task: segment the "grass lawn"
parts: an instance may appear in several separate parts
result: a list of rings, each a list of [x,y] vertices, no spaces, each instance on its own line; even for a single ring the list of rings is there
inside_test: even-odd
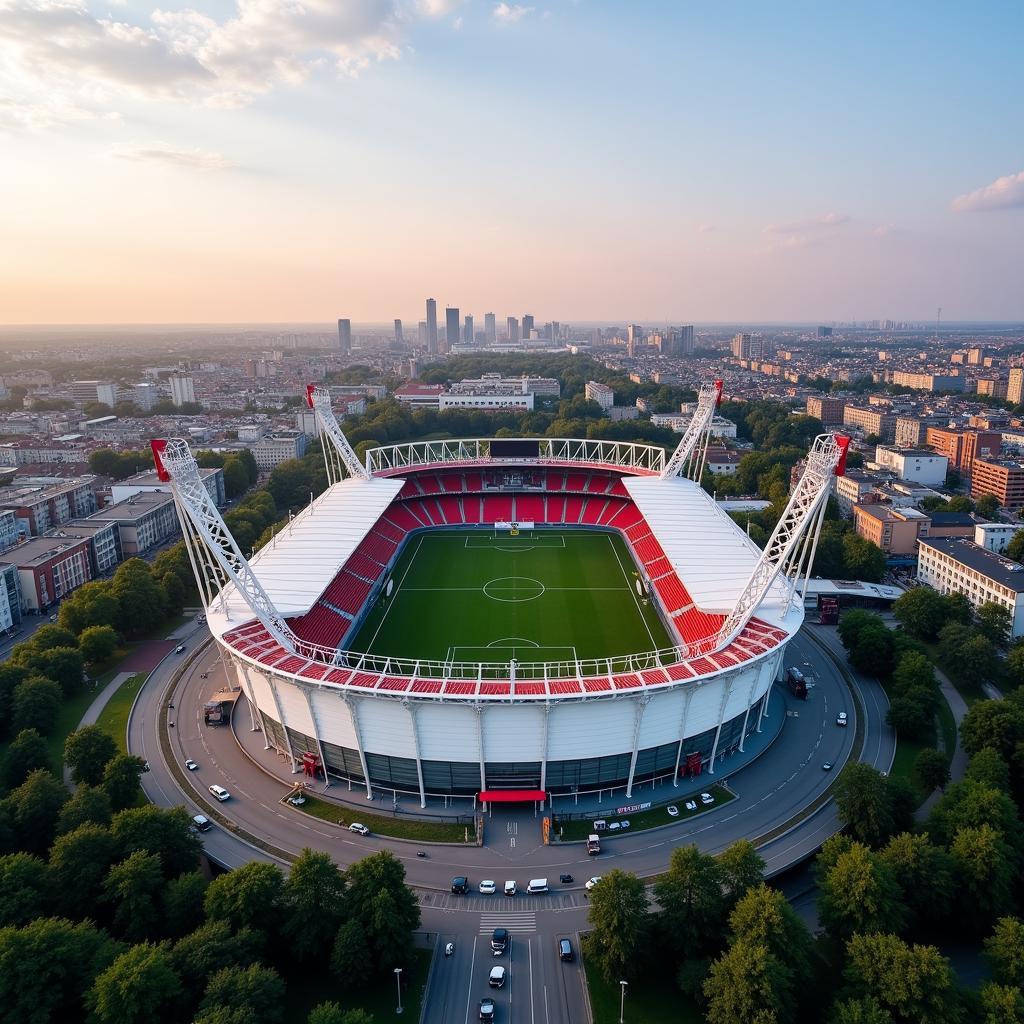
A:
[[[347,825],[356,822],[364,824],[374,833],[399,838],[429,842],[463,843],[468,827],[470,842],[475,842],[475,832],[472,826],[419,820],[411,817],[394,817],[378,815],[363,810],[340,806],[306,794],[306,802],[299,808],[295,809],[296,813],[305,812],[326,821]]]
[[[629,986],[626,994],[624,1019],[631,1024],[702,1024],[704,1017],[698,1008],[679,991],[671,970],[653,970],[650,975],[635,979]],[[621,991],[618,982],[609,983],[603,978],[597,965],[587,954],[584,947],[584,963],[593,1017],[593,1024],[618,1024]],[[652,967],[660,966],[652,962]]]
[[[698,802],[700,792],[710,792],[716,801],[713,806],[717,807],[734,799],[735,795],[721,785],[712,785],[701,789],[696,789],[692,792],[681,792],[674,804],[679,810],[679,817],[671,817],[666,810],[666,805],[660,804],[647,810],[625,815],[608,815],[604,818],[608,823],[624,820],[630,821],[630,828],[625,832],[601,833],[601,839],[611,839],[618,835],[624,835],[680,821],[709,809]],[[563,821],[559,819],[556,834],[560,828],[562,841],[583,840],[593,832],[593,820],[601,815],[596,814],[585,820]],[[698,801],[697,809],[688,812],[684,802],[690,798]]]
[[[128,716],[135,698],[148,675],[147,673],[138,673],[123,682],[100,713],[97,724],[113,738],[122,752],[127,752],[126,735]]]
[[[412,541],[392,572],[395,585],[392,597],[379,599],[350,647],[354,651],[444,662],[573,661],[637,653],[672,646],[653,605],[635,594],[635,567],[621,538],[595,530],[527,531],[517,537],[480,530],[428,533]]]
[[[344,1010],[363,1009],[372,1015],[376,1024],[384,1024],[389,1021],[408,1021],[414,1024],[419,1021],[423,994],[432,955],[430,950],[415,948],[410,951],[410,961],[403,969],[402,1014],[400,1018],[395,1012],[397,1005],[397,992],[393,974],[378,980],[361,990],[342,989],[328,970],[319,967],[305,971],[298,970],[293,974],[285,974],[287,1019],[298,1024],[304,1024],[310,1011],[321,1002],[338,1002]]]

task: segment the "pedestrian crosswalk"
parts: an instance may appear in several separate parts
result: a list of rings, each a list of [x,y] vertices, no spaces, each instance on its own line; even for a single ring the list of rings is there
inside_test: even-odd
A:
[[[537,931],[536,914],[532,912],[510,912],[508,913],[494,913],[482,914],[480,920],[480,935],[489,935],[497,928],[506,928],[512,934],[529,934]]]

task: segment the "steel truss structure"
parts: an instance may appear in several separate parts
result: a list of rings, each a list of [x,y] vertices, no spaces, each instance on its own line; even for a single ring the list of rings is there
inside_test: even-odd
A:
[[[683,475],[699,483],[705,463],[711,425],[716,411],[721,401],[723,380],[716,380],[712,383],[706,383],[700,386],[697,408],[678,445],[661,474],[663,479]]]
[[[323,446],[329,484],[337,483],[346,476],[365,479],[370,475],[359,460],[343,432],[333,410],[329,393],[325,388],[310,383],[306,392],[307,404],[314,412],[321,429],[321,438],[326,440]]]

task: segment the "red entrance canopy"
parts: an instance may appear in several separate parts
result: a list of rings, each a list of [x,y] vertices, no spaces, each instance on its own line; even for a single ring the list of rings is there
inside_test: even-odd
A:
[[[496,802],[533,802],[546,800],[547,793],[542,790],[492,790],[478,792],[478,799],[483,803]]]

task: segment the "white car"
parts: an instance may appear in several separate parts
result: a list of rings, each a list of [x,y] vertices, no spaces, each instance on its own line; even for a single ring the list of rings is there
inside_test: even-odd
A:
[[[696,811],[698,806],[696,801],[692,799],[685,801],[685,808],[689,811]]]
[[[304,805],[306,798],[301,794],[296,793],[289,796],[286,802],[293,806],[298,807]]]
[[[184,765],[188,771],[194,771],[198,770],[199,766],[198,762],[190,758],[185,760]]]
[[[618,831],[621,827],[621,823],[612,821],[608,825],[608,831]]]
[[[842,727],[846,727],[848,724],[848,718],[846,712],[840,712],[837,717],[836,721],[836,725]]]
[[[500,988],[504,986],[506,978],[506,968],[503,966],[496,966],[491,969],[488,982],[490,987]]]
[[[358,823],[352,823],[349,827],[349,831],[366,837],[370,832],[369,828],[362,824]]]
[[[210,785],[209,791],[218,801],[223,802],[227,801],[230,797],[230,793],[224,788],[218,785]]]
[[[677,817],[679,814],[679,810],[677,806],[673,805],[669,805],[666,809],[669,816],[673,817]]]
[[[585,889],[589,891],[593,890],[596,885],[600,882],[602,876],[592,876],[585,884]]]
[[[515,880],[507,880],[504,884],[504,894],[509,897],[515,896],[517,892],[517,884]]]
[[[488,895],[496,893],[496,884],[494,880],[482,880],[479,884],[479,893]]]
[[[710,793],[704,792],[699,795],[702,805],[710,805],[714,803],[714,797]]]

